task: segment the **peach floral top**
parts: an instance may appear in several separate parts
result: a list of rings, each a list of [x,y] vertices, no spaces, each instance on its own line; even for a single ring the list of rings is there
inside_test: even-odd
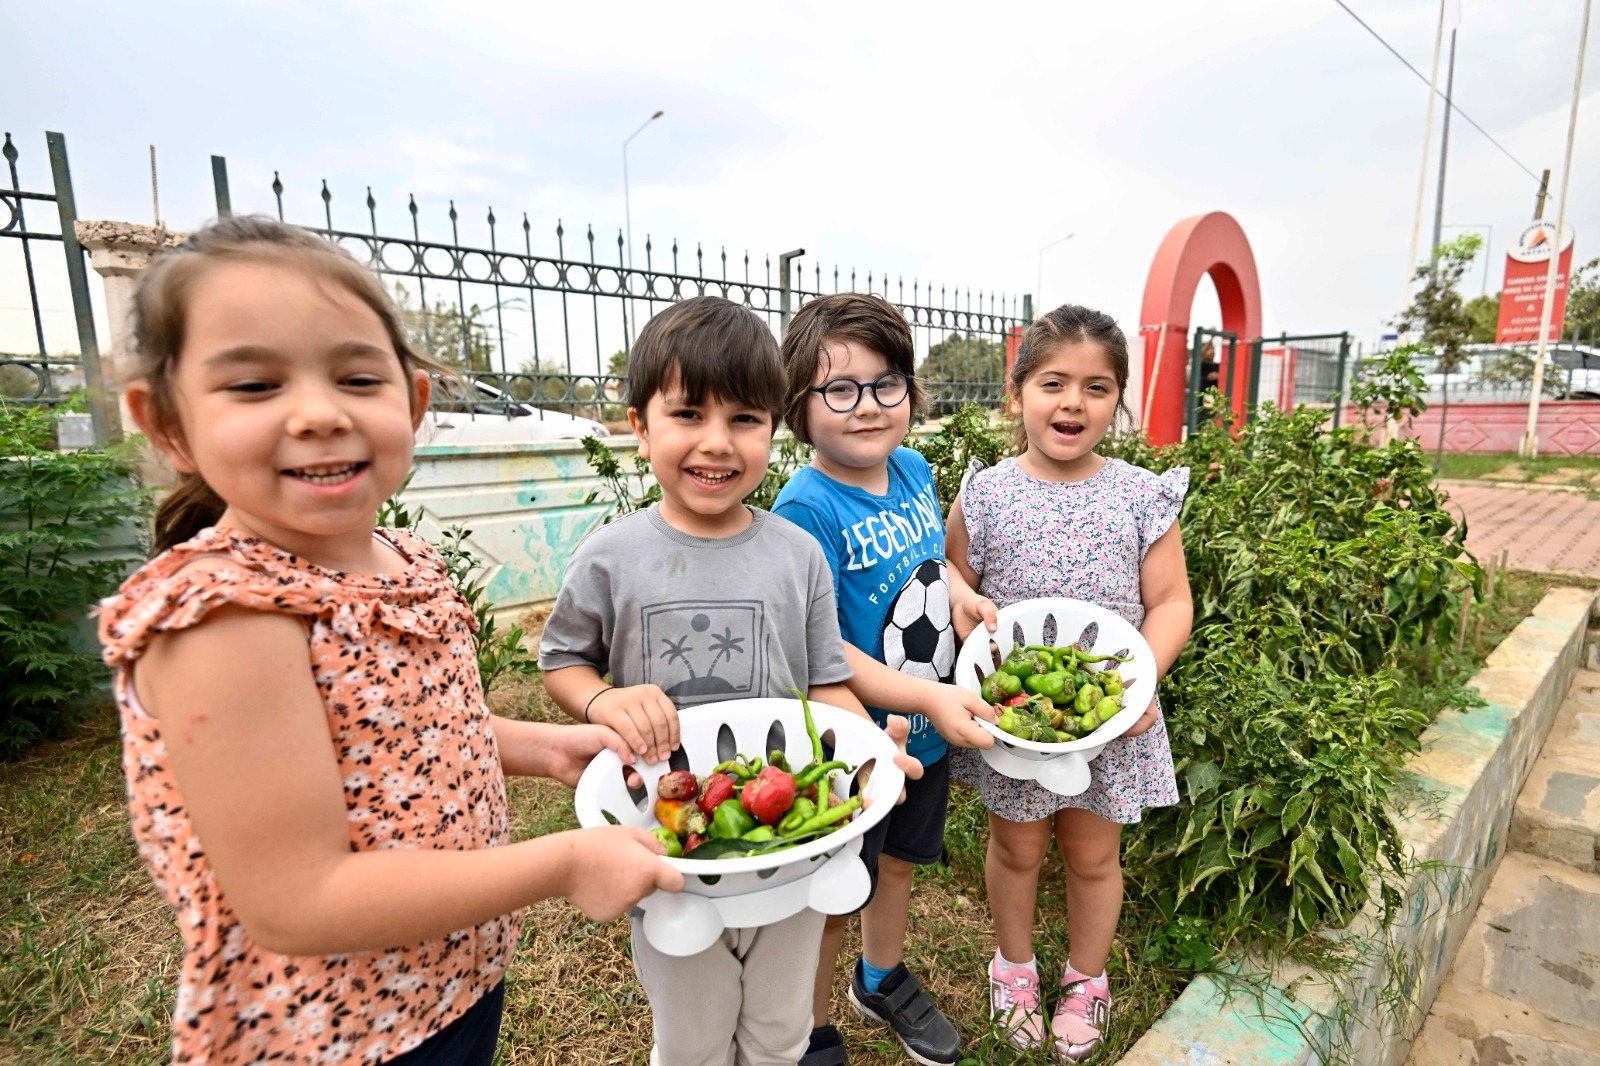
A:
[[[235,530],[209,529],[149,562],[100,606],[99,630],[105,661],[114,668],[132,827],[141,856],[175,914],[185,947],[173,1024],[173,1060],[177,1063],[378,1063],[408,1051],[458,1017],[501,980],[520,932],[520,915],[508,916],[418,944],[327,957],[292,957],[269,952],[252,943],[216,880],[167,762],[160,722],[140,709],[130,679],[136,662],[154,635],[199,624],[210,610],[228,604],[298,616],[306,626],[311,669],[325,704],[329,737],[340,763],[352,851],[398,848],[468,849],[501,846],[509,841],[505,783],[476,666],[473,614],[455,591],[437,551],[406,531],[378,531],[410,564],[402,575],[363,576],[324,569]]]

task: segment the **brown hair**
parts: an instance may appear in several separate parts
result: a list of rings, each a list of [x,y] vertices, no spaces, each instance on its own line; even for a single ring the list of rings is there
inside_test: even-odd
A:
[[[829,343],[852,341],[881,356],[892,370],[908,378],[908,402],[914,415],[923,403],[923,389],[916,376],[914,342],[910,326],[897,307],[881,296],[855,293],[839,293],[817,298],[804,305],[791,321],[782,346],[783,361],[788,381],[788,401],[784,417],[793,435],[804,444],[811,444],[807,414],[812,387],[820,366],[827,357],[824,348]]]
[[[682,300],[652,317],[640,331],[628,359],[627,403],[643,421],[649,400],[675,380],[689,405],[700,405],[708,394],[718,400],[769,412],[775,421],[783,411],[784,387],[777,343],[767,325],[751,310],[719,297],[703,296]]]
[[[1129,351],[1126,336],[1110,315],[1078,305],[1065,304],[1049,312],[1029,325],[1025,331],[1009,376],[1011,396],[1019,401],[1024,383],[1047,357],[1065,343],[1094,343],[1100,345],[1110,361],[1118,392],[1117,411],[1131,420],[1132,414],[1125,403],[1129,378]],[[1013,426],[1013,448],[1019,454],[1027,448],[1027,436],[1019,416]]]
[[[140,281],[135,298],[134,317],[137,352],[130,380],[142,380],[149,385],[151,410],[159,431],[181,439],[174,394],[174,373],[185,336],[189,294],[197,278],[213,265],[231,262],[270,263],[296,267],[347,289],[377,314],[407,376],[417,369],[448,376],[445,367],[418,351],[408,339],[398,309],[380,281],[344,249],[305,230],[262,216],[241,216],[218,221],[192,234],[182,245],[159,255]],[[155,520],[154,552],[159,553],[187,540],[218,520],[227,506],[198,473],[186,474],[159,506]]]

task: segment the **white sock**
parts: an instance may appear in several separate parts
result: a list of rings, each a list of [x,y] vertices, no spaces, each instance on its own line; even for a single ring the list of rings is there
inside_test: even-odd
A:
[[[996,955],[996,959],[1002,967],[1012,968],[1023,967],[1037,971],[1036,961],[1036,957],[1032,956],[1025,962],[1013,962],[1005,958],[1002,952],[997,950]]]
[[[1069,959],[1067,966],[1069,972],[1078,974],[1082,977],[1087,978],[1088,982],[1094,986],[1097,991],[1108,989],[1108,978],[1107,973],[1103,971],[1099,976],[1091,976],[1084,973],[1073,965]]]

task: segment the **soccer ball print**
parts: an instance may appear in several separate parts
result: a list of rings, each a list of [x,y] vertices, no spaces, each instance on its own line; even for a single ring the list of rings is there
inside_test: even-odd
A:
[[[949,595],[944,561],[931,559],[920,564],[900,592],[889,610],[883,635],[883,657],[886,664],[909,674],[936,682],[952,681],[957,647],[949,606]]]

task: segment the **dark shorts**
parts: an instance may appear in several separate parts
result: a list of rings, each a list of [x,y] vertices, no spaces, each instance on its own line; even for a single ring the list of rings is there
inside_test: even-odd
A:
[[[894,808],[890,815],[864,835],[861,855],[870,875],[872,887],[866,902],[870,902],[878,884],[878,861],[881,853],[915,865],[934,865],[942,859],[950,779],[949,751],[939,760],[926,766],[921,780],[906,782],[906,801]]]
[[[386,1066],[492,1066],[496,1051],[504,1004],[505,983],[503,979],[497,986],[455,1020],[414,1049],[388,1061]]]

